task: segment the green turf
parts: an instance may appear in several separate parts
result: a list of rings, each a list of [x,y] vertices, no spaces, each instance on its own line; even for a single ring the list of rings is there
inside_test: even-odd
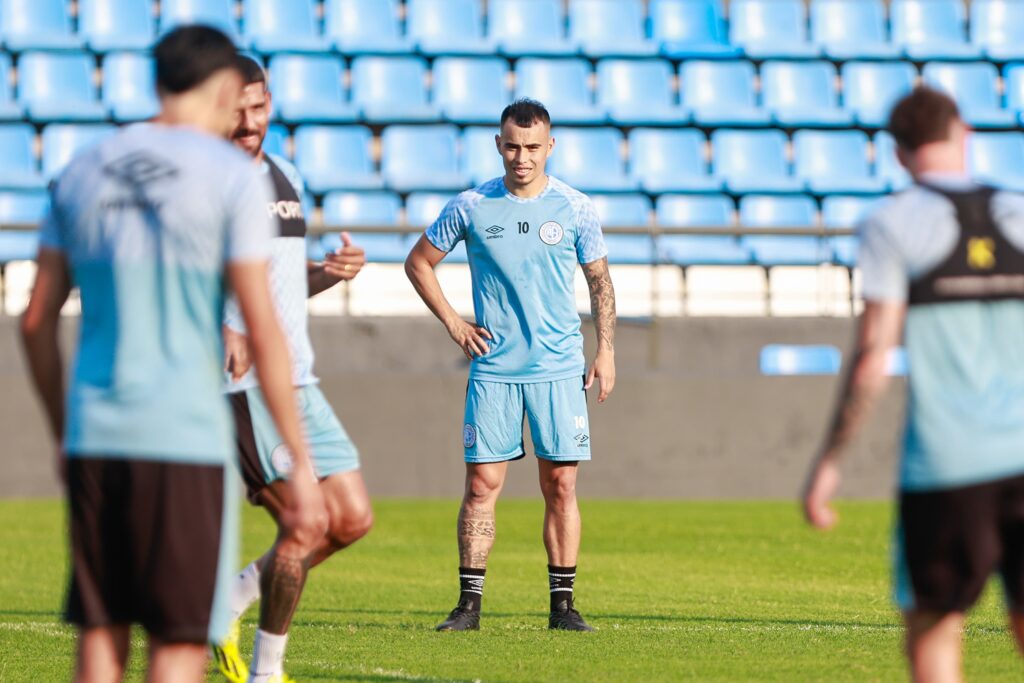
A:
[[[453,605],[456,596],[455,501],[378,501],[376,528],[368,538],[314,571],[295,621],[286,666],[298,680],[386,681],[756,681],[892,681],[904,676],[897,617],[888,600],[888,538],[890,506],[879,503],[846,503],[840,528],[829,536],[804,529],[792,503],[589,501],[583,504],[585,535],[577,589],[578,607],[600,632],[592,634],[551,633],[546,630],[547,597],[545,560],[540,539],[541,506],[536,501],[505,501],[498,506],[499,535],[487,577],[483,631],[469,634],[436,634],[431,629]],[[57,622],[66,569],[62,507],[50,501],[0,501],[0,681],[67,681],[74,642],[71,631]],[[970,681],[1021,681],[1024,671],[1004,628],[996,590],[990,590],[966,632],[966,668]],[[272,537],[272,528],[260,510],[246,511],[244,541],[247,558],[262,550]],[[251,642],[254,609],[242,633]],[[135,660],[131,680],[142,680]]]

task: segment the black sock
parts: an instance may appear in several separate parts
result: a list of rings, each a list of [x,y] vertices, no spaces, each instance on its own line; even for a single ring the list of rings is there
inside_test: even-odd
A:
[[[477,569],[475,568],[459,567],[460,589],[459,604],[470,603],[470,609],[480,611],[481,605],[485,574],[486,569]]]
[[[567,602],[571,605],[573,594],[574,583],[576,574],[576,567],[561,567],[548,565],[551,609],[553,612],[561,602]]]

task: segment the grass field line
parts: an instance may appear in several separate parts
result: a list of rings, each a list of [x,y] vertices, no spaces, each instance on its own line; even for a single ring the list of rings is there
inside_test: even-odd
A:
[[[0,630],[19,632],[31,632],[51,637],[68,638],[75,638],[75,632],[70,628],[61,624],[52,622],[25,621],[27,622],[0,622]]]

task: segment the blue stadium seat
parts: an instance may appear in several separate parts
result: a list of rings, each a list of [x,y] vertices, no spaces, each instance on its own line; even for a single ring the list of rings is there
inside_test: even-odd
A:
[[[244,37],[256,51],[263,53],[292,52],[322,52],[328,49],[329,45],[319,33],[317,25],[316,7],[313,0],[243,0],[242,32]]]
[[[879,197],[856,196],[850,195],[833,195],[824,198],[822,202],[822,222],[824,227],[832,229],[837,228],[855,228],[877,204]]]
[[[101,53],[117,50],[144,50],[149,48],[154,41],[155,29],[151,3],[147,0],[81,0],[78,6],[79,32],[91,51]]]
[[[974,0],[970,3],[971,27],[971,42],[982,49],[986,57],[992,61],[1003,62],[1020,59],[1024,59],[1024,4],[1018,0]]]
[[[1016,132],[977,132],[968,138],[968,165],[972,175],[995,186],[1016,191],[1024,191],[1024,133]]]
[[[39,245],[38,232],[34,231],[1,231],[0,236],[0,264],[4,265],[17,261],[30,261],[36,259]]]
[[[1022,124],[1024,124],[1024,64],[1007,64],[1004,70],[1004,95],[1006,108],[1011,110],[1017,112],[1021,119]],[[0,112],[2,109],[2,95],[0,95]],[[0,73],[2,73],[2,66],[0,66]]]
[[[656,265],[659,260],[659,254],[656,243],[648,236],[638,235],[608,234],[604,238],[608,251],[608,263],[615,265]]]
[[[426,55],[489,55],[495,52],[494,42],[484,36],[480,0],[407,0],[407,31],[409,38],[415,42],[420,52]]]
[[[504,174],[502,158],[498,152],[495,141],[496,128],[491,126],[486,127],[467,127],[464,131],[462,141],[461,167],[463,172],[474,186]]]
[[[405,54],[413,51],[413,44],[402,35],[399,17],[397,0],[324,0],[324,36],[332,42],[335,49],[345,54]]]
[[[317,194],[339,189],[356,190],[370,190],[383,188],[383,181],[376,172],[370,152],[373,138],[371,131],[363,126],[326,126],[308,125],[297,127],[295,134],[295,163],[310,190]]]
[[[452,197],[445,194],[426,192],[416,192],[410,194],[406,200],[406,221],[409,225],[426,228],[437,219],[445,205]],[[460,241],[445,258],[445,263],[464,264],[468,262],[464,241]],[[421,234],[411,234],[406,236],[406,246],[409,250],[418,240]]]
[[[0,121],[16,121],[21,119],[23,114],[23,107],[15,101],[11,84],[11,75],[12,67],[10,58],[6,53],[0,52]]]
[[[375,122],[411,122],[434,121],[440,117],[437,107],[429,103],[426,82],[427,66],[423,59],[416,57],[390,57],[360,56],[353,60],[351,69],[352,77],[352,103],[361,109],[365,118]]]
[[[807,18],[803,0],[733,0],[730,4],[730,34],[731,42],[742,47],[748,56],[755,59],[778,58],[813,58],[821,55],[821,48],[807,40]]]
[[[838,236],[830,238],[832,250],[832,254],[834,262],[848,268],[854,268],[857,262],[859,247],[859,239],[855,236]]]
[[[401,201],[398,195],[390,192],[330,192],[323,198],[322,215],[325,225],[342,227],[359,226],[377,226],[400,225]]]
[[[114,120],[120,122],[138,121],[150,118],[159,112],[159,104],[155,91],[154,67],[152,58],[137,52],[108,53],[103,62],[103,103],[109,109]]]
[[[817,207],[813,199],[807,196],[782,197],[766,195],[748,195],[741,198],[739,205],[739,223],[749,228],[816,228]],[[793,265],[814,265],[831,261],[832,257],[831,245],[816,236],[742,236],[740,244],[751,250],[757,263],[766,266]]]
[[[621,154],[623,135],[617,128],[556,128],[552,134],[555,138],[556,145],[548,164],[549,172],[582,192],[618,192],[636,190],[638,186],[635,180],[626,175]]]
[[[663,260],[680,266],[699,265],[744,265],[751,263],[751,253],[739,244],[737,239],[730,235],[665,235],[660,238],[659,242]],[[732,200],[723,195],[692,196],[684,195],[662,195],[656,202],[656,222],[663,228],[681,227],[730,228],[734,226],[734,206]]]
[[[811,4],[811,40],[822,47],[829,58],[838,61],[854,59],[895,59],[901,56],[901,49],[889,41],[885,7],[881,0],[813,0]]]
[[[804,182],[807,190],[816,194],[876,194],[886,191],[886,182],[871,174],[869,161],[868,136],[862,132],[854,130],[834,131],[822,131],[800,130],[793,137],[795,175]]]
[[[555,124],[588,124],[603,123],[606,119],[605,112],[593,104],[593,96],[589,89],[590,65],[582,59],[554,59],[527,57],[516,61],[516,97],[532,97],[543,102],[548,109]]]
[[[38,189],[46,186],[39,172],[34,150],[35,131],[28,123],[14,123],[10,124],[0,124],[0,189]]]
[[[662,45],[662,54],[673,59],[687,59],[734,58],[742,55],[742,51],[728,42],[719,0],[649,0],[648,7],[652,39]]]
[[[993,64],[986,62],[960,63],[939,62],[932,62],[925,65],[922,74],[925,81],[931,85],[945,91],[955,99],[964,119],[974,127],[1011,127],[1016,124],[1017,118],[1014,112],[1002,108],[1000,95],[998,91],[998,72]]]
[[[562,12],[562,0],[532,0],[526,3],[519,0],[488,0],[488,35],[498,46],[502,53],[511,57],[528,56],[572,56],[578,52],[578,47],[565,38],[565,19]]]
[[[778,376],[803,375],[838,375],[842,361],[841,351],[836,346],[826,345],[766,345],[760,352],[760,370],[763,375]]]
[[[512,100],[507,84],[509,70],[507,60],[495,57],[483,58],[443,57],[435,61],[433,67],[433,103],[439,107],[445,119],[458,124],[485,123],[497,124],[502,110]]]
[[[650,199],[644,194],[629,193],[625,194],[592,194],[591,198],[602,227],[616,227],[645,229],[650,222],[651,218],[652,205]]]
[[[26,190],[24,191],[0,191],[0,224],[36,224],[43,218],[49,203],[49,193],[44,190]]]
[[[73,33],[71,17],[68,10],[68,3],[64,0],[0,0],[0,39],[8,51],[15,52],[36,49],[73,49],[82,47],[82,40]]]
[[[235,5],[234,0],[160,0],[160,13],[159,30],[161,34],[165,33],[179,25],[185,24],[200,23],[213,26],[225,32],[236,40],[240,40],[240,35],[234,9]]]
[[[406,241],[406,237],[403,233],[383,232],[359,232],[351,235],[354,244],[365,249],[367,261],[375,263],[403,263],[409,252],[409,246]],[[339,234],[330,233],[324,235],[321,239],[321,245],[327,253],[342,248],[343,245]],[[348,200],[348,196],[341,196],[337,204],[344,204]],[[397,200],[397,196],[380,193],[386,197],[389,203],[392,198]]]
[[[672,88],[672,65],[663,60],[606,59],[600,61],[597,68],[599,105],[608,110],[611,122],[621,126],[646,125],[680,125],[688,121],[689,114],[677,104]]]
[[[893,42],[903,48],[905,55],[916,61],[935,59],[977,59],[981,52],[979,48],[966,42],[964,3],[960,0],[891,0],[890,11]]]
[[[262,147],[265,153],[274,154],[286,158],[291,158],[287,148],[287,140],[289,136],[288,128],[280,124],[271,124],[264,139]]]
[[[470,181],[460,169],[457,153],[458,141],[458,130],[450,125],[416,126],[389,126],[382,135],[382,173],[389,188],[403,193],[418,190],[464,190],[470,185]]]
[[[630,174],[645,192],[656,194],[664,192],[716,192],[722,189],[722,180],[710,175],[704,149],[707,141],[703,133],[694,129],[667,129],[636,128],[629,135]]]
[[[82,150],[103,136],[114,131],[115,127],[108,124],[51,124],[44,128],[42,134],[42,154],[41,165],[44,178],[51,179],[57,176],[76,153]]]
[[[805,62],[771,61],[761,65],[762,100],[764,108],[771,110],[776,124],[785,127],[849,127],[852,123],[852,117],[849,112],[839,107],[835,84],[837,77],[836,68],[828,62],[810,61]]]
[[[802,191],[804,185],[792,176],[786,153],[786,136],[779,130],[747,131],[743,130],[719,129],[712,134],[712,173],[723,182],[730,193],[741,194],[754,192],[767,193],[789,193]]]
[[[270,59],[269,83],[273,96],[273,106],[277,115],[286,122],[293,123],[321,122],[330,123],[348,123],[358,120],[358,109],[348,102],[343,84],[344,66],[340,59],[331,55],[279,54]]]
[[[848,62],[842,66],[843,97],[845,107],[852,112],[858,125],[866,127],[881,127],[886,124],[892,105],[903,95],[912,90],[917,73],[912,64],[904,62]]]
[[[579,44],[584,54],[594,58],[614,56],[633,57],[653,56],[658,53],[659,45],[646,39],[644,4],[641,0],[569,0],[569,41]]]
[[[881,131],[874,136],[874,146],[875,172],[876,176],[885,182],[891,191],[895,191],[906,188],[912,183],[912,178],[899,162],[896,156],[895,143],[891,135],[885,131]]]
[[[42,122],[61,120],[72,121],[98,121],[106,118],[106,111],[99,101],[93,79],[95,60],[91,54],[75,52],[28,52],[21,56],[18,67],[19,75],[18,97],[32,120]]]
[[[696,60],[682,62],[680,69],[680,90],[681,104],[692,112],[693,121],[703,127],[736,126],[765,126],[771,124],[771,113],[757,106],[754,85],[754,67],[749,61],[724,61],[720,62]]]

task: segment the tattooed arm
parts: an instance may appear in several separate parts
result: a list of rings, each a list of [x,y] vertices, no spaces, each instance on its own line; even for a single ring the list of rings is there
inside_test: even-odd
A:
[[[614,288],[609,273],[607,258],[602,258],[582,265],[590,293],[592,314],[597,336],[597,355],[587,375],[585,387],[589,389],[596,377],[599,381],[600,387],[598,402],[603,403],[613,390],[615,379],[614,350],[614,336],[616,321]]]
[[[813,463],[804,494],[805,515],[810,523],[820,528],[832,527],[837,517],[828,504],[839,485],[838,461],[844,449],[862,427],[888,384],[886,369],[889,351],[899,344],[902,336],[906,309],[905,303],[876,301],[867,301],[859,323],[857,345],[830,427],[820,454]]]

